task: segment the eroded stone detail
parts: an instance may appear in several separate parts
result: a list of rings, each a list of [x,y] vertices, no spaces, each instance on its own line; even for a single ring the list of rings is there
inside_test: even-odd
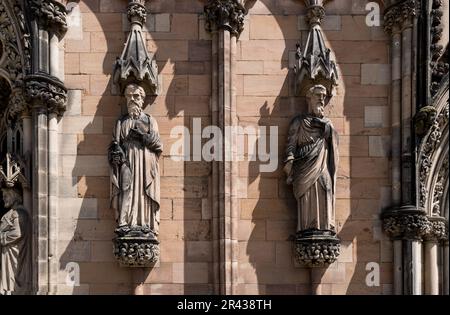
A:
[[[396,239],[402,238],[411,239],[420,239],[424,236],[429,233],[429,222],[426,216],[425,212],[413,209],[402,209],[398,210],[395,210],[382,214],[383,224],[383,229],[391,238]]]
[[[57,113],[58,115],[62,115],[66,108],[67,94],[67,90],[62,82],[58,78],[45,75],[31,75],[26,78],[26,96],[27,100],[33,103],[33,107],[37,109]]]
[[[147,10],[146,12],[145,4],[145,0],[131,0],[127,8],[127,17],[130,22],[136,22],[140,23],[141,26],[143,26],[146,20]]]
[[[137,226],[131,228],[127,231],[118,232],[117,237],[113,240],[114,244],[114,255],[121,266],[126,267],[149,267],[159,260],[160,252],[159,243],[150,229],[146,227]]]
[[[244,28],[244,21],[247,11],[242,4],[241,4],[236,0],[209,0],[204,9],[206,20],[206,30],[210,32],[217,30],[224,29],[229,31],[233,35],[238,37],[242,32]]]
[[[67,13],[66,9],[64,5],[56,1],[52,0],[28,0],[30,10],[34,17],[38,18],[40,24],[46,29],[61,35],[65,34],[67,30]]]
[[[307,267],[325,267],[335,262],[340,254],[340,240],[336,237],[334,231],[329,231],[310,230],[297,233],[295,244],[295,255],[297,262]]]
[[[419,205],[423,208],[425,208],[429,195],[429,189],[428,185],[430,172],[432,168],[433,164],[437,162],[434,156],[434,153],[439,145],[441,140],[443,130],[448,123],[449,113],[448,99],[445,107],[441,111],[433,122],[432,126],[425,138],[422,141],[422,145],[419,152]]]
[[[394,239],[426,240],[430,240],[431,239],[441,241],[448,240],[448,223],[446,219],[441,217],[435,217],[427,216],[425,212],[408,207],[404,207],[392,210],[387,212],[382,215],[383,224],[383,228],[387,235]]]
[[[407,23],[412,26],[412,22],[411,18],[416,17],[420,11],[420,1],[416,0],[407,0],[405,1],[401,1],[395,4],[388,8],[384,14],[384,29],[387,33],[391,34],[396,27],[399,30]]]

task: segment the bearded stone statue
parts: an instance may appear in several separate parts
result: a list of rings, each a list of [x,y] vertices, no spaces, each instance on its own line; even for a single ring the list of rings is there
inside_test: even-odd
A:
[[[316,85],[308,90],[306,97],[309,108],[309,113],[296,116],[290,124],[286,150],[286,157],[284,170],[287,175],[287,183],[293,185],[294,195],[297,201],[298,217],[297,232],[306,231],[323,230],[335,232],[335,197],[336,177],[338,162],[338,135],[330,120],[324,116],[326,89],[323,85]]]
[[[138,229],[145,234],[152,234],[155,239],[158,235],[160,216],[160,177],[158,161],[163,149],[156,120],[151,116],[143,112],[145,93],[143,88],[135,84],[129,84],[125,90],[128,113],[117,121],[113,134],[113,141],[109,150],[109,160],[111,168],[111,197],[112,206],[116,211],[118,226],[116,233],[120,235],[125,235],[131,231]]]
[[[0,267],[1,271],[0,276],[0,294],[30,294],[31,277],[29,267],[30,265],[30,252],[29,248],[30,242],[30,223],[28,214],[23,205],[21,194],[15,188],[7,187],[2,189],[3,200],[5,209],[8,210],[2,217],[0,223],[0,242],[1,256]]]

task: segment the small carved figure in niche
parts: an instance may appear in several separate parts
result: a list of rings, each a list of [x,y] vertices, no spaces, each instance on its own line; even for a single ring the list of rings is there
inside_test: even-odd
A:
[[[308,90],[306,97],[309,109],[309,113],[296,116],[291,122],[289,129],[284,170],[287,175],[287,183],[293,185],[293,191],[297,201],[298,213],[298,219],[297,232],[308,230],[326,230],[335,232],[335,198],[336,176],[338,161],[338,135],[330,120],[324,117],[325,99],[327,91],[323,85],[316,85]]]
[[[0,267],[1,271],[0,276],[0,294],[30,294],[30,289],[31,277],[29,268],[30,264],[30,252],[29,248],[30,230],[30,223],[28,214],[22,203],[21,193],[14,188],[2,188],[2,193],[4,206],[7,211],[0,220],[0,240],[1,256]]]
[[[135,84],[129,84],[125,90],[128,113],[118,120],[113,135],[113,140],[109,149],[109,160],[111,168],[111,184],[112,188],[111,197],[112,206],[116,211],[116,217],[118,222],[117,235],[124,235],[134,230],[139,230],[145,234],[151,233],[156,238],[158,233],[160,218],[160,178],[158,161],[163,149],[156,120],[151,116],[143,112],[143,107],[145,96],[145,92],[143,88]]]

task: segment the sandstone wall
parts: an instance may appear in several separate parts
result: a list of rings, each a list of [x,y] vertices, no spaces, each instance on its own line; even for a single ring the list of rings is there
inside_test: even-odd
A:
[[[170,149],[175,140],[170,138],[170,130],[176,126],[186,126],[193,132],[193,118],[201,118],[203,126],[210,124],[211,72],[211,38],[204,30],[203,1],[153,0],[148,7],[151,13],[146,24],[148,49],[155,52],[163,84],[161,94],[146,111],[156,117],[165,147],[161,162],[161,262],[149,272],[120,268],[113,257],[111,240],[114,236],[114,213],[109,207],[109,172],[106,153],[114,123],[121,113],[121,99],[111,93],[111,76],[114,60],[121,52],[128,28],[125,0],[80,0],[79,7],[81,19],[76,19],[76,9],[64,44],[64,66],[66,86],[70,89],[69,109],[60,123],[60,176],[58,220],[58,256],[61,263],[59,279],[61,293],[132,293],[135,284],[143,282],[139,292],[147,294],[208,294],[213,292],[210,194],[209,190],[210,164],[202,161],[175,162],[170,157]],[[389,157],[390,151],[389,66],[389,41],[381,27],[367,27],[365,23],[365,1],[344,1],[336,0],[325,6],[327,14],[323,27],[329,46],[335,54],[341,76],[335,96],[327,111],[340,135],[340,164],[337,188],[336,213],[339,236],[342,240],[342,252],[338,262],[329,268],[323,279],[325,293],[342,294],[362,293],[381,294],[391,291],[391,244],[382,233],[378,216],[382,208],[390,203]],[[258,0],[251,8],[238,44],[237,59],[237,115],[241,126],[278,126],[279,157],[281,163],[288,124],[294,115],[306,110],[304,100],[295,97],[292,82],[292,69],[296,42],[306,41],[307,29],[304,19],[305,10],[301,1]],[[290,236],[296,233],[296,206],[280,166],[276,172],[260,173],[261,161],[239,161],[240,196],[238,294],[296,294],[309,293],[309,270],[295,266]],[[66,274],[64,268],[67,262],[79,262],[81,286],[74,289],[64,285]],[[378,262],[381,267],[381,287],[366,287],[365,282],[367,262]]]

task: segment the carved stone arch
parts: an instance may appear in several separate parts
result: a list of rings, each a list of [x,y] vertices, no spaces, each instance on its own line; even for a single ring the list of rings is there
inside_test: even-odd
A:
[[[30,38],[25,21],[25,16],[23,12],[21,0],[5,0],[0,2],[0,76],[9,83],[10,91],[7,101],[3,99],[3,103],[0,109],[0,116],[1,124],[5,124],[19,117],[22,112],[27,108],[24,96],[24,78],[29,73],[31,60],[30,47]]]
[[[432,116],[431,127],[422,139],[419,147],[417,165],[418,169],[417,173],[418,191],[418,203],[419,207],[426,211],[428,216],[440,216],[444,214],[439,212],[446,200],[442,198],[446,189],[448,193],[448,158],[449,132],[448,128],[449,108],[449,79],[448,75],[441,81],[441,87],[433,100],[432,105],[427,107]]]

